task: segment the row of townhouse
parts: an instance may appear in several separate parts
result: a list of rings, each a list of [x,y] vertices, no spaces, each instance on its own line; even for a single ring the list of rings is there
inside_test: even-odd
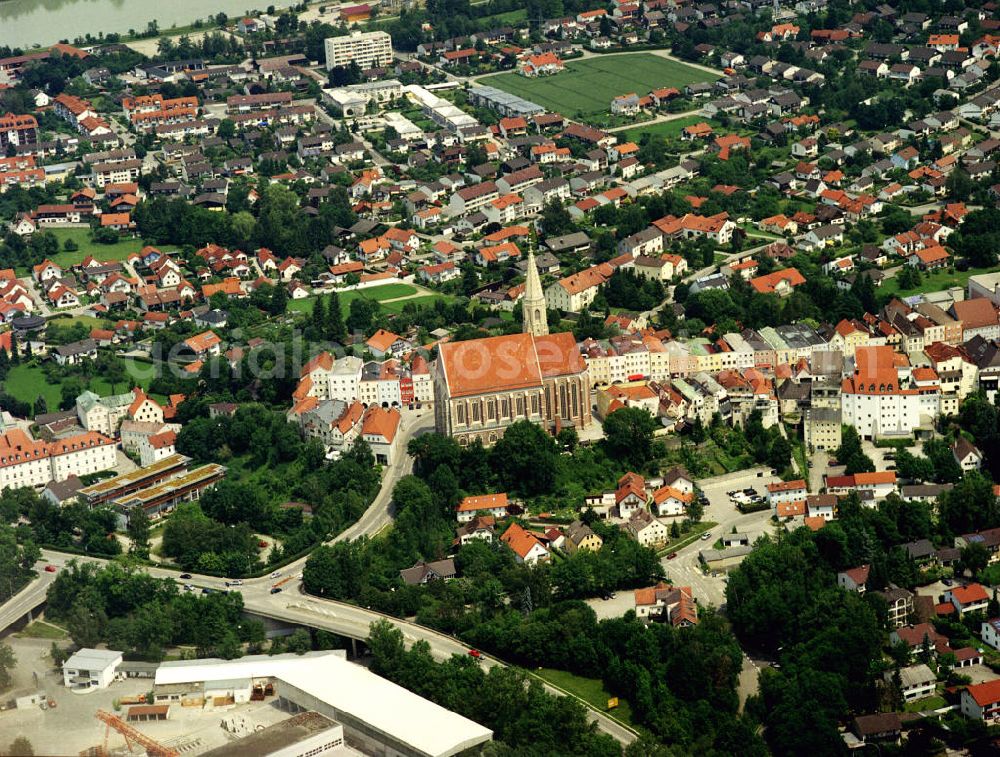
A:
[[[433,382],[430,367],[421,355],[414,356],[407,366],[396,357],[381,361],[365,361],[355,356],[336,357],[325,351],[312,359],[301,370],[299,383],[293,395],[295,399],[315,398],[321,400],[333,400],[348,404],[359,401],[363,406],[401,407],[416,403],[433,403]],[[403,342],[397,338],[390,344],[385,345],[382,354],[401,354],[402,350],[393,350],[393,345]]]

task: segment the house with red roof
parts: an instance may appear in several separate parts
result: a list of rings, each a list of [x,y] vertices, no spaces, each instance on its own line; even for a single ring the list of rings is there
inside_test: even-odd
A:
[[[398,451],[399,428],[401,421],[401,415],[399,410],[395,408],[383,408],[374,404],[366,410],[362,422],[361,434],[364,441],[368,443],[378,465],[393,465],[397,457]]]
[[[690,587],[675,587],[662,581],[654,586],[634,590],[635,613],[637,617],[644,619],[662,618],[675,627],[689,627],[698,624],[697,606]]]
[[[839,572],[837,576],[838,581],[838,585],[848,591],[859,593],[865,593],[866,585],[870,572],[870,565],[867,564]]]
[[[760,294],[776,294],[780,297],[789,296],[795,287],[805,284],[806,280],[796,268],[787,268],[751,279],[749,283]]]
[[[517,523],[512,523],[501,537],[501,541],[514,552],[515,559],[518,563],[533,564],[540,562],[547,562],[550,558],[550,554],[542,539],[536,534],[525,529]]]
[[[970,612],[985,612],[990,599],[989,595],[983,586],[977,583],[971,583],[965,586],[955,586],[944,593],[944,600],[952,604],[961,617]]]
[[[456,507],[456,520],[460,523],[466,523],[481,515],[489,515],[494,518],[501,519],[507,517],[509,513],[508,495],[504,493],[497,493],[484,495],[466,496]]]
[[[989,723],[995,723],[1000,716],[1000,679],[994,679],[978,684],[974,684],[967,687],[961,692],[960,710],[965,717]]]

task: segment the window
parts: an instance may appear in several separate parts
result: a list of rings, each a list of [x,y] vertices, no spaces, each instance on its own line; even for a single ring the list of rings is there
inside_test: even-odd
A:
[[[539,406],[539,399],[538,395],[533,395],[531,398],[531,412],[536,415],[540,413]]]
[[[462,424],[466,424],[466,415],[464,403],[457,406],[457,419],[458,423]]]
[[[525,402],[524,397],[516,397],[516,416],[525,416]]]
[[[473,402],[472,409],[472,422],[480,422],[481,418],[481,403],[477,401],[478,402]]]

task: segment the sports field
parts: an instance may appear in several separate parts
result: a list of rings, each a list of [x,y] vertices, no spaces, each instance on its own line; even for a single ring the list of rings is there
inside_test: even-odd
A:
[[[609,111],[611,100],[616,96],[633,92],[641,96],[661,87],[675,87],[679,89],[690,83],[714,80],[719,77],[685,64],[660,57],[650,52],[626,55],[609,55],[565,62],[566,70],[555,75],[530,79],[512,72],[481,78],[478,83],[495,87],[522,97],[568,117],[582,116]]]

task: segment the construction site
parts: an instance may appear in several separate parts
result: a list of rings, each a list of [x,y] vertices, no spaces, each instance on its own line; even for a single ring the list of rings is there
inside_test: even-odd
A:
[[[35,754],[99,757],[208,755],[212,757],[298,753],[317,755],[392,754],[426,757],[450,757],[491,740],[491,731],[396,685],[347,660],[344,651],[307,652],[303,654],[251,655],[235,659],[188,659],[150,663],[123,660],[120,651],[80,648],[62,664],[62,669],[55,668],[42,639],[9,638],[18,660],[14,699],[0,713],[0,734],[30,738]]]

